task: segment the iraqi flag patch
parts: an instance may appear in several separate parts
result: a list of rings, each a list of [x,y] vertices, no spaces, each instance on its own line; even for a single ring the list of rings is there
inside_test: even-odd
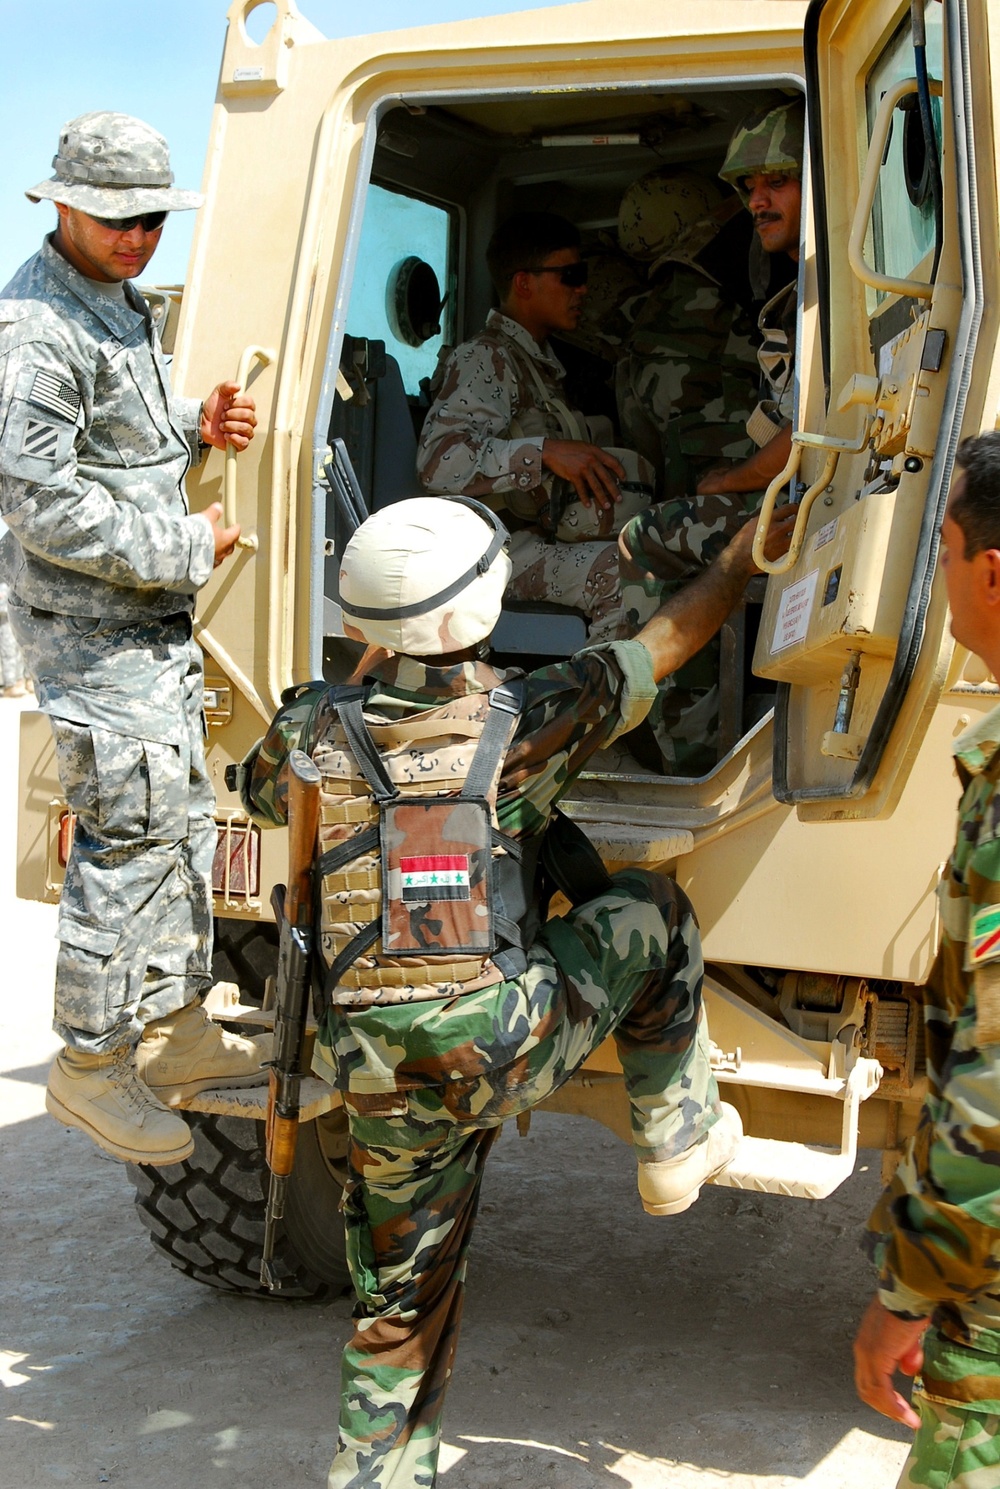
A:
[[[992,905],[984,908],[975,913],[970,921],[968,953],[970,961],[973,966],[996,957],[1000,956],[1000,905]]]
[[[470,894],[469,855],[422,855],[400,858],[401,897],[403,901],[454,900],[469,900]]]

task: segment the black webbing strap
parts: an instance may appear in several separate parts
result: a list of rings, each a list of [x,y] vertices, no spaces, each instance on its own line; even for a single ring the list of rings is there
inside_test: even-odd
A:
[[[361,692],[337,701],[338,714],[352,753],[375,797],[380,803],[393,800],[399,795],[399,791],[390,778],[369,732],[363,716],[362,696]]]
[[[499,763],[505,752],[515,729],[523,705],[524,691],[524,679],[517,679],[510,683],[504,683],[492,689],[489,695],[489,712],[465,783],[461,793],[464,798],[474,797],[483,798],[487,795]]]
[[[333,992],[344,972],[374,944],[381,931],[381,916],[361,929],[342,950],[325,973],[323,991],[326,1007],[330,1007]]]
[[[328,851],[318,860],[317,868],[320,878],[324,877],[340,868],[345,864],[367,853],[379,848],[379,830],[377,825],[371,827],[365,832],[347,839]]]

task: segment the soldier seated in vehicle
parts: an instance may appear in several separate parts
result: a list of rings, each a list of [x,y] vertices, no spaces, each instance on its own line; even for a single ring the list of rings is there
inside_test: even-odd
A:
[[[342,559],[340,595],[347,633],[375,648],[363,686],[299,690],[244,765],[243,802],[265,824],[284,821],[290,751],[305,748],[321,773],[319,957],[325,1003],[312,1068],[342,1092],[350,1130],[346,1198],[347,1254],[357,1295],[356,1332],[344,1351],[339,1438],[329,1488],[402,1489],[435,1482],[443,1403],[458,1339],[467,1259],[485,1161],[502,1122],[550,1096],[613,1033],[625,1073],[642,1205],[655,1216],[681,1213],[734,1157],[741,1135],[739,1115],[718,1100],[701,1000],[702,966],[697,921],[674,880],[634,868],[609,877],[597,859],[583,884],[565,883],[576,908],[545,923],[535,866],[542,860],[557,883],[566,861],[546,839],[558,802],[594,753],[643,718],[660,679],[701,647],[738,600],[754,568],[748,527],[697,581],[669,600],[634,639],[593,647],[528,675],[497,671],[480,657],[500,612],[511,569],[504,528],[492,511],[469,499],[414,498],[381,509],[356,530]],[[779,512],[767,551],[787,547],[788,516]]]
[[[624,527],[619,540],[623,594],[631,632],[641,627],[667,596],[677,592],[711,561],[761,504],[767,485],[784,469],[790,454],[794,391],[794,346],[797,299],[794,277],[768,299],[759,316],[761,342],[757,356],[766,393],[747,418],[746,433],[757,448],[743,460],[717,466],[700,476],[693,495],[670,499],[643,512]],[[788,268],[798,263],[804,116],[801,101],[753,111],[734,131],[720,177],[734,187],[753,218],[757,250]],[[716,764],[718,748],[718,652],[714,644],[683,673],[664,680],[650,718],[666,774],[699,776]]]
[[[487,249],[487,262],[500,301],[482,332],[454,350],[445,367],[439,391],[423,426],[416,466],[423,487],[432,494],[472,496],[507,514],[512,530],[510,599],[560,602],[583,611],[589,622],[589,639],[593,645],[626,635],[614,538],[625,519],[650,503],[653,493],[652,469],[630,451],[605,449],[591,440],[583,414],[568,405],[564,369],[548,341],[552,334],[576,329],[587,292],[588,265],[581,259],[579,231],[568,220],[550,213],[518,213],[496,230]]]
[[[684,497],[712,469],[745,460],[754,447],[746,426],[757,401],[759,334],[750,307],[753,296],[747,262],[752,231],[737,196],[692,171],[673,166],[655,169],[631,184],[619,207],[618,236],[621,248],[642,266],[647,278],[646,292],[624,307],[627,328],[614,382],[622,438],[654,463],[660,500]]]

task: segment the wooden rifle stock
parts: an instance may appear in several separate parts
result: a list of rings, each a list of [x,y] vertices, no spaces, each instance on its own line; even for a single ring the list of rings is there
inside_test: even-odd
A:
[[[280,926],[279,960],[275,1006],[274,1055],[270,1070],[265,1153],[270,1174],[260,1281],[271,1290],[281,1289],[272,1262],[277,1221],[283,1216],[285,1192],[293,1167],[299,1118],[303,1052],[309,996],[313,912],[312,873],[318,835],[321,775],[312,760],[300,750],[293,750],[289,757],[288,823],[289,827],[289,865],[287,890],[277,886],[272,898]]]

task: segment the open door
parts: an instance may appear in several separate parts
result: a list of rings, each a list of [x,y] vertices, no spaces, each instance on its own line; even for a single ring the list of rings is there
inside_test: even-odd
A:
[[[803,258],[798,415],[788,470],[801,506],[791,553],[773,567],[753,669],[779,683],[775,720],[774,793],[810,820],[877,816],[893,806],[946,679],[951,650],[943,583],[935,581],[940,522],[960,438],[993,426],[997,394],[988,403],[997,336],[997,219],[990,63],[990,26],[986,0],[914,0],[912,7],[882,0],[813,0],[805,35],[813,216]]]

